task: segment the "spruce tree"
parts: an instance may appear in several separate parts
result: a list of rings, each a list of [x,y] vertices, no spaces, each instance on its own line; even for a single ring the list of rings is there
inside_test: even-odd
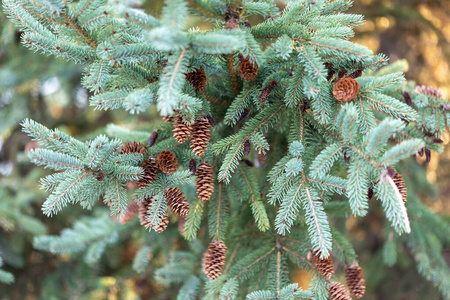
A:
[[[386,220],[385,263],[396,263],[396,245],[406,245],[413,256],[419,272],[436,286],[445,300],[450,296],[450,274],[440,250],[449,243],[450,231],[447,223],[428,209],[406,186],[409,180],[403,162],[414,155],[424,155],[430,160],[432,151],[443,152],[442,135],[450,119],[450,106],[435,88],[414,85],[404,79],[405,63],[388,64],[388,57],[351,42],[354,27],[363,24],[363,16],[344,13],[352,4],[351,0],[312,0],[292,1],[281,11],[272,1],[166,0],[160,19],[134,8],[138,1],[70,0],[2,0],[5,12],[21,31],[23,46],[43,54],[56,56],[83,66],[82,84],[89,92],[90,105],[96,110],[124,110],[132,114],[148,114],[156,108],[162,120],[138,131],[112,123],[92,137],[74,137],[57,128],[51,129],[31,119],[22,120],[22,129],[40,145],[27,153],[32,162],[55,171],[39,180],[49,195],[42,205],[43,214],[50,217],[75,206],[94,211],[84,217],[80,214],[73,226],[56,235],[40,235],[33,241],[36,249],[79,257],[92,266],[131,233],[139,240],[140,248],[131,264],[135,272],[142,273],[151,268],[153,253],[167,253],[186,241],[189,245],[164,257],[164,263],[151,275],[161,282],[179,284],[178,299],[347,299],[364,296],[366,280],[342,222],[353,216],[362,219],[380,204]],[[289,279],[292,268],[301,268],[315,276],[309,286],[300,286]],[[186,28],[189,13],[202,18],[212,29]],[[0,281],[12,282],[11,275],[0,270]],[[260,15],[264,21],[251,25],[253,15]]]

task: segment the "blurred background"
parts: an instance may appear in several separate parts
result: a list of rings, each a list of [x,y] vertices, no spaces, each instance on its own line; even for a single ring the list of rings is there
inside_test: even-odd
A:
[[[153,281],[151,268],[143,274],[135,274],[130,268],[136,249],[132,236],[124,245],[108,249],[100,264],[88,268],[67,256],[58,256],[32,249],[33,236],[44,234],[58,234],[63,228],[70,227],[79,215],[90,213],[74,205],[51,219],[42,215],[40,207],[46,196],[45,192],[39,189],[38,180],[46,171],[29,163],[25,153],[36,146],[20,129],[18,125],[24,118],[29,117],[50,127],[57,127],[81,138],[90,138],[101,132],[101,128],[110,123],[127,124],[135,128],[148,124],[156,116],[156,112],[133,118],[124,111],[103,112],[95,111],[88,106],[88,92],[80,85],[81,67],[58,59],[37,54],[25,49],[20,43],[20,33],[13,27],[4,14],[0,14],[0,252],[5,264],[2,268],[15,275],[15,283],[10,285],[0,284],[0,299],[172,299],[166,288]],[[359,0],[349,12],[366,16],[366,24],[356,29],[354,41],[389,56],[392,62],[402,59],[408,60],[409,68],[406,77],[418,83],[438,87],[447,100],[450,96],[450,1],[428,0]],[[386,237],[383,227],[383,216],[374,214],[364,219],[350,219],[346,225],[354,237],[354,244],[365,272],[368,291],[363,299],[441,299],[435,288],[418,274],[410,254],[406,248],[398,249],[398,263],[390,267],[381,266],[383,241]],[[418,157],[417,171],[426,173],[426,177],[436,188],[420,182],[416,195],[436,213],[450,220],[450,147],[446,146],[446,152],[438,156],[433,153],[431,162],[427,163]],[[142,9],[157,16],[160,12],[163,4],[161,0],[143,1]],[[305,287],[310,279],[307,274],[295,270],[292,274],[293,280]],[[200,23],[200,19],[193,17],[189,26],[207,28],[212,25]],[[449,265],[450,261],[450,249],[443,249]],[[447,145],[450,138],[447,132],[442,138]],[[261,20],[249,20],[253,25]],[[280,9],[285,4],[279,2]]]

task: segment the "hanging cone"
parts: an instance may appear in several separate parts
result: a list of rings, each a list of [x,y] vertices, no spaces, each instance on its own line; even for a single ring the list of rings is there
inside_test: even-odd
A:
[[[193,86],[195,91],[198,93],[203,92],[206,88],[207,80],[205,72],[203,66],[198,69],[185,75],[187,81],[189,81],[192,86]]]
[[[165,150],[161,152],[160,152],[157,157],[157,167],[164,173],[168,175],[169,175],[173,174],[176,170],[177,169],[178,161],[174,154],[169,150]]]
[[[127,209],[125,213],[119,216],[119,222],[123,224],[130,222],[136,215],[138,213],[139,209],[139,207],[137,203],[133,200],[128,204]]]
[[[147,217],[152,208],[151,205],[154,200],[154,198],[146,198],[140,203],[139,204],[139,208],[138,212],[140,223],[143,226],[147,229],[152,228],[156,231],[160,233],[162,233],[167,227],[169,221],[168,220],[168,216],[167,211],[159,224],[155,229],[147,219]]]
[[[348,72],[344,69],[343,69],[338,72],[338,76],[339,78],[343,78],[347,73]]]
[[[141,164],[141,168],[143,169],[143,175],[138,179],[137,184],[139,188],[143,188],[147,185],[151,183],[155,180],[158,169],[157,166],[156,161],[154,158],[150,157]]]
[[[412,105],[412,99],[410,95],[407,91],[404,91],[403,93],[403,97],[405,101],[406,104],[410,106]]]
[[[362,76],[362,71],[358,69],[358,70],[355,71],[349,75],[350,78],[355,79]]]
[[[255,61],[254,65],[251,61],[250,63],[249,57],[245,57],[247,58],[242,58],[239,64],[238,70],[240,76],[243,80],[250,81],[255,79],[258,73],[259,67],[256,63]]]
[[[348,102],[356,98],[360,90],[360,88],[359,84],[356,80],[352,78],[347,77],[341,79],[336,82],[333,88],[333,95],[336,99],[337,100],[341,102]]]
[[[413,91],[416,93],[424,94],[430,96],[437,98],[442,98],[442,94],[439,89],[429,86],[422,85],[420,86],[416,86],[415,90]]]
[[[348,286],[350,291],[356,298],[360,298],[365,294],[365,290],[366,288],[364,276],[362,268],[357,265],[353,265],[345,269],[345,273],[347,285]]]
[[[348,292],[345,287],[345,286],[338,282],[333,282],[330,284],[329,291],[329,300],[352,300]]]
[[[325,259],[320,259],[320,255],[319,251],[316,250],[312,255],[312,260],[318,273],[327,279],[330,279],[334,272],[334,266],[332,261],[330,257],[329,257]]]
[[[271,93],[272,89],[276,87],[277,85],[277,81],[273,80],[269,83],[270,84],[263,89],[259,98],[260,103],[264,103],[267,100]]]
[[[101,170],[97,173],[96,178],[98,181],[103,181],[105,176],[103,172]]]
[[[168,225],[169,221],[168,217],[169,217],[168,213],[166,212],[161,221],[161,222],[157,228],[154,228],[155,231],[159,233],[161,233],[166,230],[166,229]]]
[[[196,158],[192,158],[189,162],[189,169],[193,176],[194,175],[195,175],[197,167],[197,163],[195,159]]]
[[[402,175],[395,171],[392,167],[387,167],[389,176],[393,179],[393,180],[397,188],[402,197],[403,202],[406,202],[407,200],[407,189],[404,181]]]
[[[212,167],[208,164],[208,163],[204,162],[197,168],[196,174],[197,178],[196,179],[196,191],[198,196],[202,201],[206,201],[209,200],[214,189],[214,180]]]
[[[128,142],[124,144],[123,145],[120,154],[121,154],[140,153],[144,155],[147,153],[147,152],[143,143],[133,142]]]
[[[154,145],[158,137],[158,132],[156,129],[151,135],[148,142],[148,147],[150,147]]]
[[[169,188],[166,192],[166,200],[168,205],[172,210],[173,212],[179,216],[184,217],[186,217],[189,213],[190,204],[186,201],[184,193],[178,188]]]
[[[190,147],[195,155],[199,156],[203,156],[206,149],[209,143],[210,135],[210,128],[211,126],[207,118],[202,116],[194,122],[192,134]]]
[[[173,136],[177,141],[177,142],[181,144],[185,142],[189,137],[191,133],[192,129],[192,127],[185,124],[181,115],[177,115],[173,123],[173,128],[172,133],[173,131]]]
[[[210,280],[213,280],[219,277],[222,273],[225,263],[227,247],[223,241],[215,240],[210,243],[210,244],[207,250],[204,254],[202,262],[203,271]]]
[[[174,118],[173,116],[169,115],[167,116],[163,116],[162,118],[165,122],[169,123],[173,122]]]
[[[205,116],[210,124],[211,127],[214,127],[216,125],[214,119],[213,120],[212,116],[208,115],[205,115]]]
[[[245,139],[244,144],[244,155],[246,156],[250,154],[251,150],[251,144],[249,140],[250,139]]]

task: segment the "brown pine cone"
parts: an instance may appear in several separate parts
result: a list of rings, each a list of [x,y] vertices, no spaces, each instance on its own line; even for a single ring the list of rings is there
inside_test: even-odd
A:
[[[405,203],[407,200],[407,189],[404,181],[402,175],[395,171],[392,167],[389,167],[387,168],[389,176],[391,177],[395,184],[398,189],[398,190],[402,197],[402,199]]]
[[[147,185],[151,183],[155,180],[158,169],[156,164],[156,160],[154,158],[150,157],[141,164],[141,168],[143,169],[143,175],[137,180],[137,184],[139,188],[143,188]]]
[[[148,147],[150,147],[154,145],[158,137],[158,132],[156,129],[151,135],[148,142]]]
[[[178,165],[178,161],[175,155],[169,150],[165,150],[161,152],[160,152],[157,157],[157,167],[164,173],[168,175],[169,175],[173,174],[176,170]]]
[[[101,170],[97,173],[96,178],[98,181],[103,181],[105,177],[104,171],[103,173]]]
[[[139,204],[138,217],[139,215],[140,224],[146,228],[147,229],[152,228],[156,231],[160,233],[162,233],[167,227],[169,221],[168,220],[168,213],[166,212],[161,221],[159,225],[155,228],[152,225],[147,219],[147,217],[152,208],[151,205],[154,200],[153,196],[152,198],[146,198],[141,202]]]
[[[334,272],[334,266],[332,261],[330,257],[324,259],[320,259],[320,254],[318,250],[316,250],[312,255],[312,260],[318,273],[327,279],[330,279]]]
[[[159,233],[162,233],[167,228],[169,221],[168,217],[169,217],[168,213],[166,212],[161,221],[161,222],[157,228],[154,228],[155,231]]]
[[[225,264],[226,254],[227,248],[224,242],[219,240],[213,240],[210,244],[207,250],[204,254],[202,262],[203,271],[210,280],[213,280],[219,277],[222,273]]]
[[[259,98],[260,103],[264,103],[267,100],[271,93],[273,88],[275,88],[277,85],[277,81],[273,80],[272,80],[268,86],[264,87]]]
[[[194,88],[194,90],[198,93],[203,92],[206,88],[207,80],[205,72],[203,66],[198,69],[192,72],[186,74],[186,80],[190,82],[190,83]]]
[[[173,116],[169,115],[167,116],[163,116],[162,119],[166,122],[168,123],[173,122],[174,118]]]
[[[246,156],[250,154],[251,150],[251,144],[249,140],[250,139],[245,139],[244,144],[244,155]]]
[[[206,201],[209,200],[214,189],[214,184],[213,186],[214,180],[212,167],[206,162],[202,162],[197,169],[196,174],[197,178],[196,179],[196,191],[198,196],[202,201]]]
[[[196,158],[192,158],[189,162],[189,169],[193,176],[194,175],[195,175],[197,168],[197,163],[195,159]]]
[[[360,88],[359,84],[356,80],[352,78],[347,77],[341,79],[336,82],[333,88],[333,95],[338,101],[343,102],[348,102],[356,98],[360,90]]]
[[[251,61],[250,63],[249,57],[245,57],[247,58],[242,58],[239,64],[238,70],[240,76],[243,80],[250,81],[255,79],[258,73],[259,67],[256,63],[255,61],[254,65]]]
[[[133,142],[128,142],[124,144],[123,145],[120,154],[121,154],[140,153],[144,155],[147,153],[147,152],[143,143]]]
[[[177,141],[180,144],[184,143],[188,138],[191,134],[192,128],[191,126],[185,124],[181,115],[177,115],[173,123],[173,128],[172,133],[173,131],[173,136]]]
[[[135,217],[138,212],[139,208],[138,204],[133,200],[127,205],[127,209],[125,213],[119,216],[119,222],[122,224],[128,223],[129,222]]]
[[[206,117],[202,116],[194,122],[193,127],[190,147],[195,155],[199,156],[203,156],[206,149],[209,143],[210,135],[210,129],[211,125]]]
[[[439,89],[429,86],[422,85],[420,86],[416,86],[414,92],[417,93],[428,95],[437,98],[442,98],[442,94]]]
[[[174,187],[170,188],[166,191],[166,200],[169,207],[171,208],[174,213],[181,217],[186,217],[189,213],[190,206],[188,202],[186,201],[184,193],[178,188],[172,188]]]
[[[333,282],[330,284],[329,291],[329,300],[352,300],[348,292],[345,287],[345,286],[338,282]]]
[[[406,91],[404,91],[403,94],[404,99],[406,104],[410,106],[412,105],[412,100],[410,94]]]
[[[362,71],[358,69],[358,70],[355,71],[349,75],[349,77],[355,79],[362,76]]]
[[[348,286],[350,291],[356,298],[360,298],[365,294],[365,290],[366,288],[364,276],[362,268],[357,265],[353,265],[345,269],[345,273],[347,285]]]

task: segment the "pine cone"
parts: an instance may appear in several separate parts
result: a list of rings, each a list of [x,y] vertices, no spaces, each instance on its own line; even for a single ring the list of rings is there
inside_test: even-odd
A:
[[[166,192],[166,200],[168,205],[172,210],[173,212],[179,216],[184,217],[186,217],[189,213],[190,204],[186,201],[184,193],[178,188],[169,188]]]
[[[125,213],[119,216],[119,222],[122,224],[128,223],[129,222],[135,217],[139,210],[139,206],[134,200],[127,205],[127,209]]]
[[[173,122],[174,118],[173,116],[169,115],[167,116],[163,116],[162,118],[165,122],[169,123]]]
[[[103,181],[105,177],[105,175],[101,170],[97,173],[96,178],[98,181]]]
[[[336,82],[333,88],[333,95],[338,101],[343,102],[348,102],[354,99],[358,94],[360,90],[360,87],[358,82],[354,79],[347,77],[342,79],[341,79]]]
[[[226,254],[227,248],[224,242],[219,240],[213,240],[210,244],[207,250],[204,254],[202,264],[203,270],[207,277],[211,280],[218,278],[222,273],[225,264]]]
[[[248,115],[249,111],[250,110],[244,109],[239,117],[238,122],[240,121]],[[228,121],[231,122],[231,121],[232,120]]]
[[[191,133],[192,129],[192,127],[185,124],[181,115],[177,115],[173,123],[173,128],[172,133],[173,131],[173,136],[177,141],[180,144],[184,143],[187,140]]]
[[[425,153],[426,161],[429,163],[431,160],[431,150],[427,147],[425,147],[425,151],[424,149]]]
[[[250,154],[251,150],[251,144],[249,140],[247,139],[245,139],[244,144],[244,155],[246,156]]]
[[[124,144],[121,150],[120,154],[121,154],[140,153],[144,155],[147,153],[147,152],[143,143],[133,142],[128,142]]]
[[[143,188],[147,185],[151,183],[155,180],[158,169],[156,164],[156,160],[154,158],[150,157],[148,159],[144,161],[141,165],[142,170],[143,168],[143,173],[142,177],[137,180],[137,184],[139,188]]]
[[[405,203],[407,200],[407,189],[404,181],[402,175],[395,171],[392,167],[389,167],[387,168],[389,176],[391,177],[395,184],[398,190],[402,197],[402,199]]]
[[[253,80],[256,78],[259,68],[255,61],[255,63],[250,62],[249,57],[247,57],[241,59],[238,69],[240,77],[244,80],[249,81]]]
[[[160,152],[157,157],[157,167],[164,173],[168,175],[169,175],[173,174],[176,170],[177,169],[178,161],[175,155],[169,150],[165,150],[161,152]]]
[[[329,300],[352,300],[348,292],[345,287],[345,286],[338,282],[333,282],[330,284],[329,291]]]
[[[358,69],[358,70],[355,71],[349,75],[350,78],[355,79],[361,76],[362,76],[362,71]]]
[[[195,175],[197,168],[197,163],[195,159],[196,158],[192,158],[189,162],[189,169],[193,176],[194,175]]]
[[[429,86],[422,85],[420,86],[416,86],[414,92],[417,93],[428,95],[437,98],[442,98],[442,94],[439,90],[439,89]]]
[[[191,143],[190,147],[195,155],[199,156],[203,156],[206,149],[208,145],[210,137],[210,129],[211,125],[206,117],[201,117],[195,121],[193,125],[193,130],[191,139]]]
[[[271,92],[277,85],[277,81],[273,80],[269,83],[270,84],[263,89],[259,98],[260,103],[264,103],[268,98],[270,96]]]
[[[198,69],[192,72],[186,74],[186,80],[190,82],[190,83],[194,88],[194,90],[198,93],[203,92],[206,88],[207,81],[205,72],[203,66]]]
[[[169,221],[168,220],[168,213],[166,212],[157,228],[154,228],[148,220],[146,219],[149,213],[149,210],[152,210],[151,205],[154,200],[154,198],[146,198],[140,203],[139,204],[139,209],[138,211],[140,223],[143,226],[147,229],[152,228],[159,233],[162,233],[167,227]]]
[[[345,273],[347,285],[348,286],[350,291],[356,298],[360,298],[365,294],[365,290],[366,288],[364,276],[362,268],[357,265],[353,265],[345,269]]]
[[[149,147],[153,146],[155,143],[157,139],[158,135],[158,131],[156,129],[151,135],[149,139],[148,146]]]
[[[196,191],[198,196],[202,201],[206,201],[209,200],[214,189],[214,180],[212,167],[208,164],[208,163],[204,162],[197,168],[196,174],[197,178],[196,179]]]
[[[168,217],[169,217],[168,213],[166,212],[161,221],[161,222],[157,228],[154,228],[155,231],[159,233],[161,233],[166,230],[166,229],[168,225],[169,221]]]
[[[214,127],[215,126],[215,122],[213,118],[209,115],[207,115],[205,116],[210,124],[211,127]]]
[[[406,104],[410,106],[412,105],[412,100],[410,94],[406,91],[404,91],[403,94],[404,99]]]
[[[320,254],[318,250],[317,250],[313,253],[312,257],[312,260],[318,273],[327,279],[330,279],[334,272],[334,266],[332,261],[330,257],[324,259],[320,259]]]

